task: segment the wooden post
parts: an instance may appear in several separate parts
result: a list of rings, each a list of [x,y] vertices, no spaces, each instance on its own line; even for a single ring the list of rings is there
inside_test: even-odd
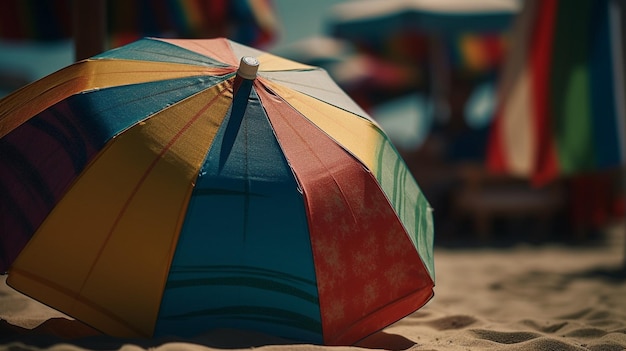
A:
[[[106,50],[107,33],[106,24],[106,0],[74,0],[72,3],[72,22],[73,37],[75,52],[75,60],[78,61],[85,59],[100,53]]]

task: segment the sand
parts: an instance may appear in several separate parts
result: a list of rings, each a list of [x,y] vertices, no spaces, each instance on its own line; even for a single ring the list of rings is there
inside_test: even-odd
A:
[[[433,300],[420,310],[353,346],[331,347],[301,344],[267,335],[235,330],[214,330],[192,339],[123,340],[107,337],[84,325],[17,293],[0,280],[0,349],[19,350],[38,350],[42,348],[53,350],[186,350],[243,349],[258,347],[262,350],[356,350],[364,349],[417,350],[626,350],[626,278],[618,273],[624,257],[624,240],[626,228],[622,223],[610,227],[603,241],[574,246],[551,244],[533,246],[520,244],[505,248],[437,248],[435,252],[437,283]]]

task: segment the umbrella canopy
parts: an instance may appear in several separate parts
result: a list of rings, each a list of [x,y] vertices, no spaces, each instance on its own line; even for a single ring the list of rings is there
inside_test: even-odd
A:
[[[350,344],[418,309],[432,297],[434,281],[432,220],[430,206],[385,133],[331,80],[324,70],[294,62],[225,39],[171,40],[149,38],[141,40],[70,66],[19,90],[0,101],[0,227],[2,269],[10,266],[8,282],[12,287],[113,336],[193,335],[213,328],[228,327],[255,330],[301,341],[330,344]]]
[[[462,97],[468,91],[494,79],[497,75],[507,51],[508,43],[508,30],[519,10],[519,2],[515,0],[484,0],[474,1],[452,0],[369,0],[346,2],[333,7],[329,20],[329,29],[333,36],[353,43],[360,51],[389,61],[397,65],[413,65],[420,80],[414,86],[422,93],[426,93],[432,101],[435,125],[443,125],[443,129],[455,133],[456,126],[465,127],[463,108],[467,101]]]
[[[365,1],[351,1],[334,6],[331,12],[328,25],[333,36],[353,42],[362,50],[398,60],[410,60],[415,64],[422,64],[429,60],[430,42],[436,38],[444,43],[449,54],[449,58],[455,66],[476,70],[482,70],[495,65],[499,62],[506,44],[503,33],[507,31],[518,10],[518,2],[514,0],[488,0],[474,1],[452,0],[369,0]]]
[[[355,31],[357,29],[341,26],[350,22],[366,24],[376,22],[392,27],[400,28],[404,26],[410,26],[425,32],[438,32],[443,33],[465,31],[469,30],[476,31],[496,31],[508,27],[510,21],[519,8],[519,3],[515,0],[481,0],[469,2],[461,0],[364,0],[350,1],[334,6],[332,14],[337,29]]]

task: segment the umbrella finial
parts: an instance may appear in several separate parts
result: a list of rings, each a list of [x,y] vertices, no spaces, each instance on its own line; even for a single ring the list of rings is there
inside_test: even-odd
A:
[[[255,58],[250,56],[245,56],[241,58],[241,59],[239,68],[237,72],[238,75],[245,79],[254,80],[256,77],[259,65],[259,61]]]

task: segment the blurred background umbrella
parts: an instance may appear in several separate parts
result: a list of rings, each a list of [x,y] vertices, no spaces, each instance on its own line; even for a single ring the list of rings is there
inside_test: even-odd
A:
[[[597,175],[607,170],[622,168],[625,159],[624,136],[626,132],[624,74],[624,5],[622,1],[605,0],[595,1],[587,0],[553,1],[526,1],[523,12],[517,22],[512,37],[514,45],[506,62],[497,102],[497,113],[491,132],[487,158],[487,165],[491,171],[531,179],[535,185],[542,186],[563,178],[572,179],[570,204],[574,216],[570,221],[584,223],[611,210],[607,194],[613,193],[613,199],[621,196],[619,189],[623,188],[623,175],[618,179]]]
[[[0,224],[4,268],[10,265],[8,285],[94,327],[115,336],[190,335],[225,327],[255,330],[306,342],[349,345],[415,311],[431,298],[434,283],[433,230],[430,206],[400,156],[378,125],[319,68],[300,64],[224,39],[196,40],[144,39],[75,64],[27,86],[0,101]],[[238,57],[248,57],[237,72]]]
[[[512,0],[487,0],[470,2],[455,0],[436,1],[424,0],[369,0],[367,1],[351,1],[334,6],[328,20],[329,31],[333,37],[346,40],[354,44],[357,50],[397,64],[410,65],[420,68],[420,79],[417,88],[428,93],[435,102],[436,119],[448,120],[449,116],[450,87],[452,70],[468,79],[478,79],[495,73],[499,68],[506,51],[508,30],[519,9],[518,1]]]
[[[435,1],[427,0],[394,0],[388,1],[369,0],[365,1],[351,1],[333,6],[328,21],[329,30],[332,36],[350,41],[363,51],[398,60],[410,60],[417,64],[428,60],[431,41],[436,40],[444,40],[450,43],[460,42],[459,47],[475,46],[472,41],[477,42],[482,39],[485,45],[479,49],[475,47],[467,51],[468,56],[457,57],[460,61],[467,60],[464,64],[477,66],[488,64],[488,56],[479,60],[478,55],[491,55],[497,48],[497,43],[493,37],[507,30],[518,11],[517,1],[497,0],[474,1],[470,2],[454,0]]]
[[[0,14],[0,37],[7,40],[32,41],[53,41],[74,38],[75,44],[76,60],[83,59],[99,53],[107,49],[126,44],[145,36],[196,38],[226,37],[244,44],[259,47],[267,45],[275,39],[277,28],[277,23],[271,3],[267,0],[172,0],[138,1],[110,0],[81,1],[63,0],[48,1],[44,0],[8,0],[3,5],[3,10]]]

